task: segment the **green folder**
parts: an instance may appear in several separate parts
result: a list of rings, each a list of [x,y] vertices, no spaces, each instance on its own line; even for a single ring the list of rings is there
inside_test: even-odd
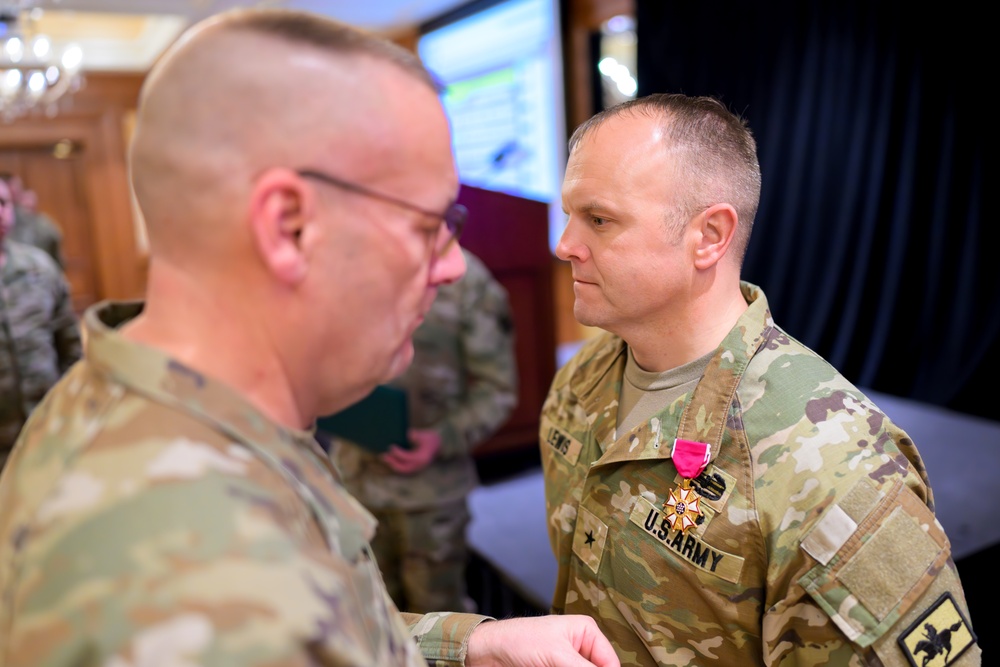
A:
[[[412,447],[407,437],[408,425],[407,397],[405,392],[398,388],[386,385],[379,385],[365,398],[339,412],[319,418],[317,422],[317,430],[338,437],[343,438],[376,453],[385,453],[393,443],[406,448]]]

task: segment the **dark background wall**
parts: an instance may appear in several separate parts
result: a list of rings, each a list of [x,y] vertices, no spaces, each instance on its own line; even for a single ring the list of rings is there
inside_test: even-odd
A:
[[[1000,278],[985,231],[985,145],[996,133],[986,114],[989,108],[986,58],[988,20],[958,4],[920,14],[918,6],[889,0],[800,1],[688,3],[637,0],[638,94],[669,92],[714,95],[747,119],[757,138],[763,178],[762,201],[744,268],[744,277],[764,288],[777,323],[828,359],[858,385],[992,419],[999,418],[990,386],[1000,370]]]

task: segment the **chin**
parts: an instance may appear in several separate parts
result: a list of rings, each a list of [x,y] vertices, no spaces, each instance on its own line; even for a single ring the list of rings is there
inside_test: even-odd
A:
[[[600,326],[599,322],[600,320],[592,310],[583,305],[578,301],[574,306],[574,318],[581,324],[585,326]]]
[[[615,333],[616,323],[620,321],[613,317],[614,313],[604,310],[582,307],[578,302],[574,308],[574,318],[583,326],[599,328],[603,330]]]

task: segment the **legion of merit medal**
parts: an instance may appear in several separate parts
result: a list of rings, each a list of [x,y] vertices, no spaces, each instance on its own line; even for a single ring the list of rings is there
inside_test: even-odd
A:
[[[670,491],[667,499],[664,504],[665,518],[673,529],[683,532],[696,525],[698,517],[702,514],[700,507],[700,496],[691,486],[691,481],[705,469],[710,459],[710,444],[676,439],[673,446],[671,457],[682,479],[681,486]]]

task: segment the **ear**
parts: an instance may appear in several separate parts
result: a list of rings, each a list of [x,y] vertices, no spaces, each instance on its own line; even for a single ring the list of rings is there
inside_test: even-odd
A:
[[[304,278],[308,264],[302,246],[302,231],[314,215],[316,206],[312,189],[305,186],[301,177],[293,171],[286,169],[270,169],[257,178],[252,189],[249,214],[251,231],[254,242],[263,263],[278,281],[290,286],[297,284]]]
[[[704,270],[714,267],[725,256],[736,232],[738,221],[738,216],[733,206],[729,204],[716,204],[702,211],[696,221],[697,243],[695,248],[694,261],[695,269]]]

